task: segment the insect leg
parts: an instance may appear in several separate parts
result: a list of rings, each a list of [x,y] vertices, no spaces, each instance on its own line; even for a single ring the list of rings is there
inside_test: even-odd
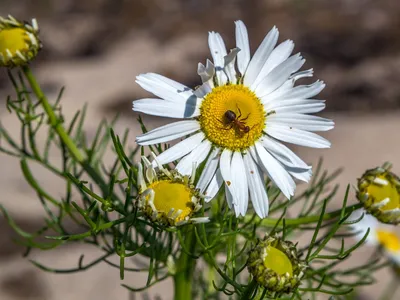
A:
[[[237,117],[239,119],[240,118],[242,114],[240,109],[237,103],[236,102],[236,106],[238,110],[239,114]]]

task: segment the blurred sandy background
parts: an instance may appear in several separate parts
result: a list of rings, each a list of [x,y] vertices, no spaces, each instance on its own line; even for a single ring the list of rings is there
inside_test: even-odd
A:
[[[347,183],[354,183],[364,170],[389,161],[393,162],[395,171],[400,172],[400,83],[400,2],[396,0],[260,0],[253,1],[235,0],[38,0],[1,0],[0,11],[3,16],[9,13],[20,19],[38,18],[44,47],[33,67],[49,97],[54,99],[60,86],[67,86],[62,103],[64,113],[70,118],[86,101],[89,105],[87,133],[93,134],[101,117],[113,117],[117,112],[123,114],[116,130],[130,127],[134,136],[139,131],[136,116],[131,110],[131,101],[147,95],[134,81],[137,74],[150,71],[163,74],[192,87],[200,83],[196,73],[198,63],[210,57],[207,42],[207,31],[213,30],[222,33],[228,47],[234,47],[234,20],[242,19],[248,27],[253,52],[272,25],[277,25],[280,31],[280,40],[293,39],[296,44],[295,52],[301,52],[307,60],[305,68],[315,68],[315,77],[324,80],[328,85],[319,98],[328,100],[324,115],[335,119],[336,129],[323,135],[332,141],[332,149],[326,150],[297,149],[306,161],[314,163],[322,156],[329,171],[345,166],[340,182],[342,186],[338,196],[339,201]],[[23,248],[12,243],[13,233],[0,216],[0,300],[36,299],[45,300],[130,299],[142,299],[142,295],[130,295],[120,284],[118,270],[102,264],[81,274],[59,275],[45,273],[35,268],[21,256]],[[0,154],[0,201],[24,229],[38,228],[43,222],[41,208],[34,193],[21,176],[18,162]],[[66,268],[76,266],[80,253],[85,253],[85,262],[97,254],[85,246],[68,246],[49,252],[34,251],[32,257],[49,266]],[[10,90],[4,69],[0,74],[0,121],[13,132],[18,133],[19,125],[14,116],[8,114],[4,101]],[[169,300],[172,296],[171,282],[166,281],[151,291],[151,299],[158,294]],[[49,174],[41,172],[42,179],[56,196],[62,185]],[[376,285],[363,291],[361,298],[374,300],[385,285]],[[137,287],[145,282],[144,276],[128,275],[124,283]],[[150,129],[166,121],[145,117],[146,123]],[[390,275],[383,271],[381,278]]]

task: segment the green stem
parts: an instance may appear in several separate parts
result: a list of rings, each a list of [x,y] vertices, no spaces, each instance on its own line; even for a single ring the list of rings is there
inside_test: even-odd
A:
[[[253,278],[249,285],[247,286],[242,295],[242,296],[239,298],[243,300],[252,299],[251,297],[253,294],[258,285],[255,279]]]
[[[311,215],[313,216],[301,217],[302,218],[285,219],[285,226],[295,226],[316,223],[319,221],[320,215]],[[261,220],[261,225],[267,227],[274,227],[279,221],[278,225],[282,226],[283,221],[275,218],[266,218],[262,220],[258,217],[248,216],[244,216],[244,223],[249,222],[253,218],[253,222],[260,222]],[[338,217],[342,214],[342,209],[341,209],[325,214],[322,219],[324,221],[332,220]],[[360,202],[356,204],[352,205],[345,208],[345,214],[355,210],[364,207]]]
[[[103,194],[108,196],[109,192],[109,188],[107,184],[102,177],[91,165],[87,160],[88,159],[84,156],[75,143],[71,138],[63,126],[62,123],[55,113],[47,98],[42,91],[38,82],[37,81],[28,65],[22,67],[23,72],[28,81],[33,92],[42,106],[45,112],[49,119],[49,122],[56,132],[73,158],[77,161],[88,174],[98,185],[101,189]],[[115,207],[116,211],[123,215],[127,215],[122,207]]]
[[[42,105],[43,108],[49,119],[50,124],[58,134],[60,138],[68,149],[71,154],[74,158],[74,159],[80,163],[84,162],[85,158],[81,152],[70,137],[62,125],[62,124],[55,114],[53,109],[48,101],[48,100],[42,91],[39,85],[31,71],[28,65],[22,66],[22,70],[30,85],[34,93]]]
[[[187,253],[182,250],[179,258],[176,263],[176,268],[177,272],[174,276],[174,294],[175,292],[174,300],[187,300],[192,299],[192,281],[194,273],[195,265],[195,260]],[[194,225],[188,225],[185,234],[185,248],[193,254],[196,242],[194,232]]]

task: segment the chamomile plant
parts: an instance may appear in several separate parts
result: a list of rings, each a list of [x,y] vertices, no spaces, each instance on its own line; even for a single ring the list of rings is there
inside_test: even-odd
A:
[[[356,249],[370,241],[369,231],[351,231],[351,237],[343,233],[348,226],[355,226],[354,211],[365,206],[370,213],[388,223],[397,223],[398,179],[387,167],[367,171],[360,180],[356,194],[348,188],[344,194],[333,184],[340,172],[329,173],[323,169],[321,160],[313,169],[283,143],[288,143],[317,148],[329,148],[331,143],[313,132],[331,130],[335,124],[330,120],[311,115],[324,109],[325,101],[313,99],[325,86],[320,80],[310,85],[295,85],[299,78],[312,76],[312,70],[300,71],[305,60],[299,55],[290,56],[294,45],[290,39],[277,45],[278,31],[274,26],[253,55],[250,51],[247,29],[242,21],[236,21],[236,47],[228,54],[221,36],[213,31],[209,35],[209,45],[213,61],[197,67],[203,84],[197,88],[188,87],[155,73],[138,75],[137,83],[162,99],[135,99],[133,106],[135,111],[160,116],[186,119],[149,131],[139,118],[143,134],[135,136],[126,131],[117,135],[113,129],[116,121],[101,121],[94,138],[90,139],[85,134],[86,105],[69,120],[61,111],[62,90],[55,101],[50,101],[34,75],[29,63],[38,53],[41,46],[37,22],[27,23],[9,17],[0,19],[0,65],[7,74],[15,91],[8,97],[5,106],[20,123],[19,137],[0,123],[0,152],[20,161],[21,172],[47,216],[42,228],[34,232],[23,231],[1,204],[0,209],[9,224],[19,236],[18,242],[27,247],[26,257],[32,248],[47,250],[78,243],[96,248],[99,257],[87,262],[83,253],[77,265],[67,269],[56,269],[33,260],[33,264],[46,272],[65,273],[81,272],[101,263],[118,268],[122,286],[133,293],[144,293],[161,281],[170,279],[174,300],[231,298],[236,299],[313,299],[320,293],[331,295],[337,299],[348,299],[356,287],[374,283],[374,272],[385,265],[369,264],[351,267],[344,263]],[[45,169],[64,182],[65,189],[54,196],[31,168],[33,163]],[[389,255],[397,256],[399,246],[389,233],[377,231],[371,236],[385,247]],[[147,273],[147,282],[139,287],[133,273]],[[330,208],[334,198],[342,200],[341,208],[334,210]],[[295,193],[296,180],[310,182]],[[113,163],[106,163],[105,155],[109,151],[114,157]],[[179,138],[184,139],[173,146],[164,143]],[[355,194],[361,203],[347,204]],[[308,238],[302,234],[311,231]],[[162,293],[168,300],[172,296]]]

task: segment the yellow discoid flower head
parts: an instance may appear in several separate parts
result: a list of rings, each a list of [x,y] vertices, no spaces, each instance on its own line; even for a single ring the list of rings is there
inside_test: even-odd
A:
[[[367,212],[375,216],[379,220],[384,223],[392,224],[396,224],[400,223],[400,179],[394,173],[390,172],[391,164],[385,164],[384,166],[369,170],[368,169],[358,181],[358,188],[357,197],[363,204]]]
[[[10,68],[17,66],[25,65],[35,58],[42,45],[39,39],[39,30],[38,25],[35,19],[33,19],[31,24],[25,22],[21,22],[10,16],[7,18],[0,17],[0,66]]]
[[[246,86],[239,84],[237,85],[227,85],[216,87],[205,97],[200,108],[201,115],[199,119],[200,125],[207,138],[214,144],[219,147],[229,149],[233,151],[242,151],[247,149],[256,142],[260,138],[265,127],[266,113],[260,99]]]
[[[283,240],[277,237],[267,236],[263,241],[259,241],[255,248],[250,251],[247,263],[248,269],[258,283],[262,286],[266,288],[269,293],[290,293],[300,285],[300,280],[304,275],[307,265],[298,259],[296,248],[292,242]]]
[[[208,221],[208,217],[191,218],[202,206],[200,201],[202,196],[193,184],[195,167],[192,176],[183,176],[174,170],[169,171],[159,164],[156,172],[156,167],[150,163],[146,157],[141,157],[145,167],[143,171],[142,163],[138,165],[138,176],[137,180],[139,187],[138,207],[154,222],[160,223],[165,226],[178,226],[190,223],[199,223]]]

